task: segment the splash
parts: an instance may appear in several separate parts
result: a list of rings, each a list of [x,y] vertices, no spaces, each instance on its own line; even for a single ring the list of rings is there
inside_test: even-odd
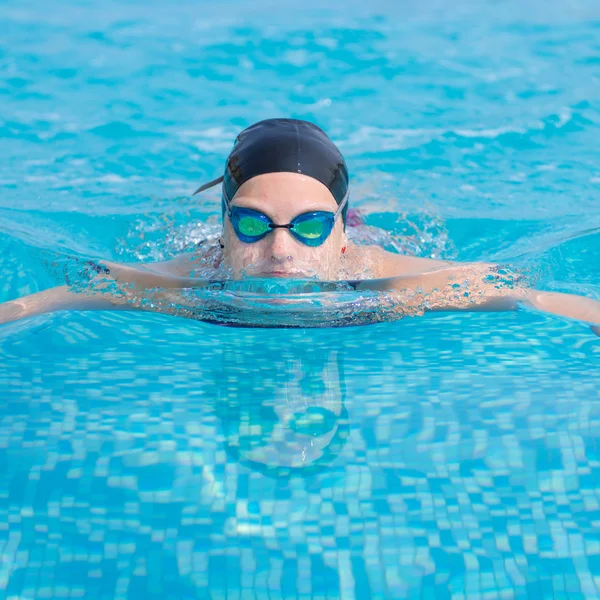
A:
[[[157,262],[168,260],[183,253],[192,251],[198,248],[204,248],[217,246],[217,241],[221,232],[220,220],[214,215],[199,219],[192,219],[189,212],[185,211],[181,213],[147,216],[132,223],[126,236],[118,240],[116,254],[126,260],[133,260],[143,262],[153,261]]]
[[[446,289],[428,294],[399,278],[374,279],[368,263],[346,271],[343,261],[339,280],[320,281],[311,265],[297,265],[292,278],[264,278],[266,266],[260,263],[249,265],[242,280],[236,280],[221,266],[220,249],[217,241],[220,231],[218,222],[187,222],[176,226],[174,221],[161,219],[159,226],[157,220],[131,225],[137,239],[150,237],[127,252],[135,256],[163,260],[192,251],[199,260],[189,277],[180,277],[154,271],[151,266],[135,263],[135,269],[151,271],[157,286],[152,289],[144,289],[125,282],[128,276],[121,277],[100,258],[40,251],[40,261],[57,285],[67,285],[72,292],[88,296],[102,296],[116,308],[122,307],[161,313],[216,324],[251,327],[317,328],[362,325],[396,320],[409,316],[421,315],[426,310],[441,306],[448,300],[465,307],[482,299],[473,278],[506,294],[517,285],[521,285],[520,278],[511,272],[486,268],[476,275],[469,269],[471,279],[458,280]],[[354,211],[349,218],[348,235],[356,243],[373,243],[414,255],[432,253],[434,233],[442,225],[436,221],[428,222],[427,227],[419,227],[416,218],[403,220],[396,216],[392,223],[403,222],[404,230],[386,230],[367,223],[371,219],[381,219],[381,215],[369,215]],[[442,238],[437,247],[440,251],[446,243]]]
[[[427,310],[443,309],[449,305],[464,310],[487,299],[487,292],[482,289],[482,284],[492,289],[494,297],[512,297],[514,289],[520,285],[520,277],[503,269],[491,270],[482,265],[481,272],[465,271],[465,277],[458,276],[443,288],[426,293],[422,289],[414,287],[412,278],[400,277],[384,279],[333,281],[286,279],[213,280],[188,278],[168,278],[167,287],[139,290],[129,284],[122,284],[101,274],[80,286],[78,292],[84,294],[107,294],[113,304],[216,324],[251,327],[306,328],[344,327],[394,321],[405,317],[421,315]]]
[[[456,251],[450,240],[448,231],[443,220],[432,212],[427,210],[416,212],[371,213],[361,210],[349,211],[347,232],[350,240],[358,245],[377,245],[388,251],[410,256],[422,257],[434,259],[451,259],[455,257]]]

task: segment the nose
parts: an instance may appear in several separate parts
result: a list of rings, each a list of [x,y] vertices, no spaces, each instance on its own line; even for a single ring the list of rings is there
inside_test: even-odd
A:
[[[270,243],[269,252],[270,250],[271,259],[277,262],[283,262],[293,260],[295,249],[295,242],[288,229],[275,229],[272,234],[268,236]]]

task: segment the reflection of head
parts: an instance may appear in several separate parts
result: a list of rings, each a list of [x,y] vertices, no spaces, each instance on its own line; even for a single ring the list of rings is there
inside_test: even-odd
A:
[[[249,350],[238,345],[225,349],[217,409],[224,430],[226,451],[236,460],[252,468],[273,476],[305,475],[314,473],[335,458],[343,446],[348,433],[348,416],[344,407],[345,393],[342,367],[339,351],[319,351],[300,349],[293,344],[283,347],[275,342],[255,345]]]

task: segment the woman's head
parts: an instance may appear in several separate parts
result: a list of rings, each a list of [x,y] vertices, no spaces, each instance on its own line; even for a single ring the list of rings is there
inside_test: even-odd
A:
[[[232,212],[226,212],[222,236],[225,259],[236,275],[272,277],[333,277],[339,265],[339,258],[347,242],[341,213],[334,219],[338,207],[330,191],[316,179],[296,173],[279,172],[256,176],[243,184],[231,201]],[[291,229],[275,225],[294,225],[296,219],[306,222],[311,232],[326,234],[329,227],[333,223],[331,231],[319,245],[311,245],[313,237],[293,236]],[[259,233],[258,240],[244,236],[244,232]],[[241,213],[243,221],[238,223],[240,208],[250,209]],[[251,242],[240,240],[240,235]],[[325,223],[318,219],[324,216]]]
[[[223,241],[225,261],[235,275],[333,278],[338,269],[341,255],[346,247],[345,223],[348,189],[348,174],[343,156],[323,131],[312,123],[291,119],[268,119],[246,129],[239,134],[228,159],[224,176],[202,187],[199,191],[223,181]]]

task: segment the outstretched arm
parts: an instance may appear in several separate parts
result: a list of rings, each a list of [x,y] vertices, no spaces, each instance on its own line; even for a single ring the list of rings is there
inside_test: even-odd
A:
[[[590,323],[594,332],[600,336],[600,302],[591,298],[561,293],[541,291],[525,287],[519,279],[495,265],[483,263],[448,264],[434,263],[429,271],[386,279],[388,289],[392,288],[404,295],[408,304],[415,306],[419,303],[425,310],[438,311],[495,311],[516,310],[520,304],[557,315]]]
[[[124,303],[119,304],[118,299],[112,298],[99,292],[89,295],[75,293],[69,290],[67,286],[60,286],[19,298],[15,300],[0,304],[0,324],[8,323],[21,319],[45,313],[69,309],[88,310],[108,310],[134,308]]]
[[[73,292],[67,285],[52,288],[4,303],[0,303],[0,324],[7,323],[20,319],[45,313],[63,310],[153,310],[157,312],[166,312],[175,313],[164,292],[153,293],[146,291],[155,288],[182,288],[182,277],[191,271],[189,255],[184,255],[171,261],[142,265],[138,268],[132,266],[109,262],[101,263],[107,270],[101,270],[95,278],[93,288],[80,293]],[[150,304],[142,304],[136,295],[143,290],[145,298],[152,297],[157,301]],[[115,284],[119,287],[120,294],[111,293],[106,289]]]
[[[523,299],[523,303],[536,309],[546,312],[569,318],[580,320],[591,324],[591,328],[593,332],[600,336],[600,302],[591,298],[562,293],[550,292],[546,292],[535,290],[529,290]]]

